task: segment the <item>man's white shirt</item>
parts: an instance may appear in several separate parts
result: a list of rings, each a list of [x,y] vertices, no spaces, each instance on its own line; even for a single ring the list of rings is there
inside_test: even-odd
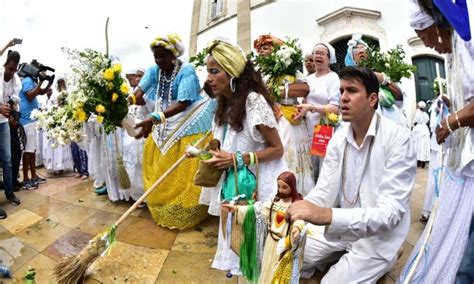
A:
[[[375,254],[391,261],[396,255],[398,249],[403,243],[408,233],[410,222],[410,214],[409,201],[415,180],[416,168],[416,158],[410,137],[409,130],[380,115],[379,128],[376,132],[376,114],[374,114],[370,126],[363,143],[358,147],[353,138],[351,124],[347,122],[341,130],[335,133],[328,146],[326,157],[316,186],[305,199],[321,207],[332,208],[332,224],[325,227],[325,238],[330,241],[359,241],[368,254]],[[360,189],[359,204],[354,208],[340,208],[342,177],[342,164],[345,146],[348,141],[348,147],[346,183],[346,195],[354,197],[361,178],[363,178]],[[375,134],[375,138],[366,171],[363,177],[362,173],[370,142]]]

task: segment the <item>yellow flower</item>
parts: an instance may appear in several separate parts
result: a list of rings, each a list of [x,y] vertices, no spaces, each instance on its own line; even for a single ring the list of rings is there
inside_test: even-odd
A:
[[[120,73],[122,69],[122,68],[121,64],[114,64],[112,67],[113,71],[116,73]]]
[[[113,93],[112,96],[112,100],[111,98],[112,102],[116,102],[117,98],[118,100],[119,95],[117,93]]]
[[[78,121],[82,122],[86,121],[86,113],[81,109],[79,109],[77,115]]]
[[[104,117],[100,115],[97,115],[96,117],[96,121],[101,124],[103,123],[103,121]]]
[[[86,118],[86,114],[82,108],[78,108],[74,111],[73,116],[73,118],[78,121],[80,122],[84,122],[85,121],[87,117]]]
[[[105,111],[105,107],[103,105],[99,104],[98,104],[95,109],[97,113],[104,113]]]
[[[327,120],[328,118],[329,123],[337,123],[339,120],[339,118],[337,114],[333,113],[328,113],[327,116]]]
[[[128,94],[129,90],[129,89],[128,85],[124,82],[120,87],[120,91],[124,94]]]
[[[104,71],[103,76],[105,80],[110,81],[112,81],[114,78],[114,70],[110,68],[109,68],[105,70]]]

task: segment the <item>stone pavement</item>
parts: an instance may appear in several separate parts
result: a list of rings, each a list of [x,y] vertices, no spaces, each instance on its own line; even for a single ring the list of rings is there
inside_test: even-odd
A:
[[[64,257],[77,254],[91,238],[107,229],[124,212],[128,209],[132,202],[110,202],[106,195],[98,196],[94,193],[91,180],[84,181],[71,177],[71,173],[66,173],[66,177],[54,177],[44,169],[38,169],[39,174],[48,178],[48,182],[42,185],[37,190],[23,191],[16,193],[23,203],[17,207],[11,206],[0,193],[0,207],[7,211],[8,218],[0,221],[0,262],[12,269],[13,280],[0,279],[0,283],[22,283],[22,278],[28,269],[35,268],[37,283],[56,283],[52,271],[55,264]],[[238,283],[237,277],[228,279],[225,272],[211,269],[210,266],[216,249],[218,218],[210,217],[196,228],[182,231],[166,229],[156,226],[146,208],[136,210],[117,230],[117,243],[108,255],[96,261],[88,271],[85,283]],[[403,254],[392,271],[385,276],[379,283],[394,283],[424,227],[418,220],[423,202],[428,170],[419,169],[411,203],[412,211],[412,223]],[[301,283],[317,283],[322,276],[321,272],[310,280]]]

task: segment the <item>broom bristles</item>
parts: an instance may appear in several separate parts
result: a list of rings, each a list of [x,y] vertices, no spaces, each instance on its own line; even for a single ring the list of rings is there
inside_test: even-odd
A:
[[[124,164],[123,159],[120,155],[117,156],[118,172],[119,176],[120,186],[122,189],[129,189],[131,186],[131,184],[129,176],[127,172]]]
[[[64,260],[57,264],[54,270],[58,283],[63,284],[73,284],[78,283],[82,280],[87,269],[97,258],[105,249],[107,243],[98,236],[88,243],[86,247],[76,256]]]

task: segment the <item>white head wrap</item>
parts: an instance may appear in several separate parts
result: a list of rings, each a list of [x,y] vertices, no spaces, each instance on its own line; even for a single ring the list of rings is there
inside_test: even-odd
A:
[[[130,70],[129,68],[125,74],[127,75],[136,74],[137,68],[130,68]]]
[[[418,102],[418,106],[420,109],[424,109],[426,107],[426,103],[424,101],[420,101]]]
[[[417,0],[410,0],[409,4],[410,10],[410,25],[413,29],[418,30],[423,30],[433,25],[434,23],[434,19],[422,9]]]
[[[328,49],[330,57],[329,58],[329,63],[332,64],[336,63],[337,61],[336,55],[334,47],[330,44],[326,42],[319,42],[314,46],[313,50],[313,52],[316,47],[316,46],[321,45],[325,46]]]

